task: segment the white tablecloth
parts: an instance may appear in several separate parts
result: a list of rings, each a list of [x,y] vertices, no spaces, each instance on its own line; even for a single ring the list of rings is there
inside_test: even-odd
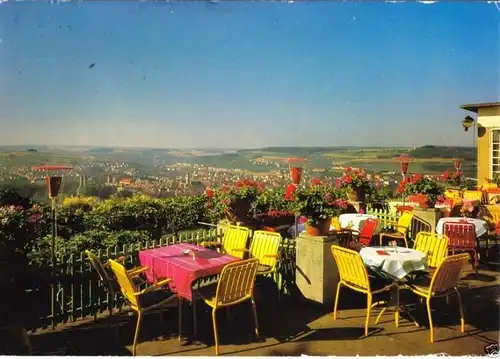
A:
[[[466,218],[467,222],[475,225],[476,232],[476,236],[479,237],[482,235],[486,234],[488,231],[488,225],[486,221],[480,219],[472,218]],[[441,218],[438,222],[436,226],[436,233],[441,234],[443,234],[444,228],[444,224],[448,222],[458,222],[463,221],[464,217],[444,217],[446,218]]]
[[[396,253],[393,248],[385,247],[364,247],[359,251],[365,265],[376,267],[389,274],[399,279],[402,279],[410,273],[416,271],[428,271],[426,254],[416,250],[403,247],[398,247],[398,252]],[[380,254],[376,251],[385,251],[389,255]]]
[[[348,228],[359,231],[361,230],[365,221],[370,218],[374,219],[378,219],[376,215],[364,214],[353,213],[351,214],[341,214],[339,217],[339,221],[341,228]],[[380,228],[377,229],[380,230]]]

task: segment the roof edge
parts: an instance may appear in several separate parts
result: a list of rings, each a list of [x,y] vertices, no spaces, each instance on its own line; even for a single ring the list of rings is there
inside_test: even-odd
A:
[[[461,105],[460,108],[469,111],[476,113],[477,113],[479,108],[492,107],[500,106],[500,102],[486,102],[488,103],[483,103],[469,104]]]

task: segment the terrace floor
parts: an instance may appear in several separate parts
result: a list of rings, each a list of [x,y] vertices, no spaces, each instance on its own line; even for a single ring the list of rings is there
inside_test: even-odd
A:
[[[500,273],[488,270],[480,270],[479,275],[465,272],[463,295],[466,319],[466,334],[459,332],[459,316],[455,298],[450,297],[450,305],[443,299],[435,299],[434,306],[435,344],[429,343],[429,332],[425,307],[412,313],[422,325],[418,327],[404,317],[400,320],[400,328],[395,327],[392,313],[384,314],[380,323],[374,324],[376,315],[372,316],[370,328],[371,335],[363,338],[366,298],[348,289],[343,289],[339,306],[341,310],[339,319],[334,322],[330,308],[325,308],[304,300],[293,300],[284,296],[279,304],[276,300],[273,282],[265,282],[258,286],[256,295],[261,336],[258,340],[253,333],[253,324],[250,306],[244,304],[231,310],[231,316],[227,317],[222,309],[219,317],[220,355],[255,356],[297,356],[301,354],[316,355],[421,355],[443,353],[451,355],[484,355],[484,346],[498,342],[499,335]],[[30,337],[35,355],[130,355],[136,318],[125,313],[110,319],[106,317],[53,331],[37,332]],[[198,340],[190,340],[185,337],[180,343],[177,338],[177,309],[169,309],[163,316],[163,326],[158,314],[147,315],[144,319],[137,351],[137,355],[179,355],[210,356],[215,354],[211,315],[207,307],[202,302],[198,306]],[[184,315],[184,329],[189,333],[191,326],[190,308],[186,306]],[[408,302],[415,298],[407,291],[401,293],[401,301]]]

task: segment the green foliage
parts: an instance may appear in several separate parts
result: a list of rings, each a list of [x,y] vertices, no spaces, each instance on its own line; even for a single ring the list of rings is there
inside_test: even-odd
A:
[[[332,187],[320,185],[314,185],[306,188],[297,190],[295,197],[294,208],[298,214],[307,217],[309,224],[318,224],[318,221],[338,216],[348,208],[348,202],[343,197],[343,192]]]
[[[466,161],[471,161],[475,159],[475,149],[472,147],[459,147],[437,146],[433,146],[429,145],[417,148],[413,150],[409,153],[410,156],[416,158],[431,158],[435,157],[444,158],[462,158]]]
[[[289,211],[293,210],[293,202],[286,199],[284,195],[285,193],[284,189],[272,189],[263,192],[255,198],[257,199],[252,203],[251,213],[255,215],[275,210],[280,211]]]
[[[438,197],[444,193],[444,190],[436,181],[426,177],[416,174],[417,175],[408,176],[405,180],[401,181],[398,187],[398,192],[408,196],[408,195],[423,194],[427,195],[429,204],[434,205],[436,202]]]

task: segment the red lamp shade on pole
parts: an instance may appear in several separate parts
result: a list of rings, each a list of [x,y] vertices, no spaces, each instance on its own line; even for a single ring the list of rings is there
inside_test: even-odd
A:
[[[302,178],[303,168],[298,166],[297,163],[311,162],[310,161],[310,160],[306,158],[291,157],[287,159],[289,164],[290,170],[290,177],[293,184],[298,185],[300,184]]]
[[[411,161],[411,157],[409,156],[403,155],[405,156],[401,156],[398,158],[400,162],[401,168],[401,173],[403,177],[405,177],[408,171],[409,164]]]
[[[296,185],[300,184],[300,183],[302,176],[303,168],[299,167],[290,167],[290,176],[292,183]]]
[[[61,188],[63,176],[46,176],[46,186],[48,195],[50,199],[58,198],[57,197],[59,192]]]

